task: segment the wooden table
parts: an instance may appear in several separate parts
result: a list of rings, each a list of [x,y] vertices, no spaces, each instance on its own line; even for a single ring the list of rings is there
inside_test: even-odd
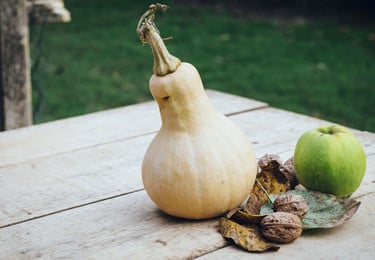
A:
[[[366,174],[361,187],[352,195],[363,203],[349,222],[337,228],[305,233],[293,243],[283,245],[278,252],[255,254],[242,251],[223,238],[218,231],[218,219],[202,221],[191,221],[172,218],[161,213],[153,204],[143,189],[141,178],[141,162],[145,151],[160,125],[159,109],[153,101],[0,133],[0,259],[62,258],[67,259],[146,259],[150,256],[154,259],[198,258],[203,259],[270,259],[275,257],[295,259],[375,259],[375,134],[353,130],[365,149],[368,163]],[[261,102],[209,90],[208,95],[217,108],[232,119],[246,134],[252,142],[258,158],[267,153],[278,154],[284,161],[292,155],[296,141],[303,132],[328,123],[322,120],[270,107]]]

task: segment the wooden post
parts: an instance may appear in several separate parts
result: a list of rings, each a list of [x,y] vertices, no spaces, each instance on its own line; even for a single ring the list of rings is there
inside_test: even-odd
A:
[[[0,130],[7,130],[30,125],[32,124],[32,108],[30,70],[29,38],[28,19],[28,2],[25,0],[1,0],[0,3],[0,123]]]
[[[29,19],[31,23],[69,22],[71,18],[69,13],[64,6],[63,0],[0,0],[0,131],[8,130],[30,125],[32,124],[32,97],[30,71],[29,29]]]

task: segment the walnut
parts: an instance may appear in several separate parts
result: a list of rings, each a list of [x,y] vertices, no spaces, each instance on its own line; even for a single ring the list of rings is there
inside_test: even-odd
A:
[[[293,241],[299,237],[302,233],[303,229],[302,223],[299,217],[291,213],[283,212],[275,212],[263,218],[260,224],[262,233],[265,238],[274,242],[281,243],[288,243]]]
[[[272,154],[267,154],[265,155],[259,159],[258,164],[259,168],[260,168],[263,170],[273,171],[274,169],[278,169],[282,163],[281,159],[278,155]]]
[[[308,206],[303,197],[299,195],[295,195],[290,193],[285,193],[280,195],[275,199],[274,204],[274,211],[279,212],[288,212],[296,215],[301,219],[307,214],[308,210]]]
[[[279,170],[285,175],[288,180],[290,185],[290,189],[293,189],[299,184],[296,176],[294,164],[293,159],[293,157],[291,157],[291,158],[284,162],[284,164],[279,167]]]

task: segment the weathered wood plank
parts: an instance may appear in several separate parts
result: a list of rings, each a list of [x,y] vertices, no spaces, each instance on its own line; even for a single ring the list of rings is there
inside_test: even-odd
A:
[[[90,114],[28,127],[0,133],[0,166],[24,161],[74,150],[81,149],[86,147],[147,134],[157,131],[160,127],[160,118],[158,108],[155,102],[149,102]],[[211,90],[207,92],[213,104],[222,114],[228,114],[262,108],[267,106],[265,103],[235,96]]]
[[[172,218],[160,213],[151,202],[144,191],[134,193],[63,212],[43,218],[0,229],[0,259],[35,258],[39,257],[46,258],[86,259],[91,258],[104,259],[144,259],[150,257],[154,259],[189,259],[203,255],[202,259],[241,259],[246,257],[263,258],[271,257],[313,259],[337,258],[374,259],[375,224],[370,216],[375,212],[375,193],[369,194],[360,198],[362,204],[358,211],[350,221],[344,225],[335,229],[307,232],[297,240],[290,244],[283,245],[279,252],[264,254],[250,254],[231,246],[226,247],[229,241],[223,239],[218,232],[218,219],[203,221],[189,221]]]
[[[15,165],[0,167],[0,182],[2,186],[0,190],[0,226],[5,226],[22,221],[78,206],[141,189],[143,188],[140,173],[141,162],[144,154],[154,134],[150,134],[129,139],[124,139],[70,152],[33,160]],[[240,114],[229,117],[240,126],[254,144],[254,148],[258,157],[268,153],[280,154],[284,160],[288,159],[292,154],[297,139],[302,132],[326,123],[327,122],[292,113],[271,108],[268,108]],[[374,134],[364,133],[363,137],[366,153],[370,154],[374,149]],[[268,120],[274,120],[281,118],[288,124],[280,124],[271,129],[266,127]],[[368,176],[374,175],[375,166],[368,165]],[[374,190],[374,186],[370,186],[365,190],[360,189],[358,195]],[[373,179],[367,179],[368,184],[372,184]]]
[[[144,191],[140,191],[120,197],[53,215],[43,218],[0,229],[0,259],[15,259],[22,258],[27,259],[40,258],[89,259],[93,258],[100,259],[145,259],[149,257],[153,259],[187,259],[225,246],[227,242],[223,240],[221,236],[217,231],[217,220],[201,221],[188,221],[171,218],[159,212],[151,202]]]
[[[29,33],[28,26],[28,2],[24,0],[9,0],[5,1],[0,1],[0,131],[31,125],[32,123],[31,84],[30,75]]]
[[[103,145],[90,149],[79,150],[69,153],[57,155],[49,158],[12,165],[0,169],[0,181],[1,185],[0,194],[0,227],[28,219],[37,217],[84,204],[138,190],[143,188],[141,177],[141,162],[146,149],[151,141],[153,134],[141,137]]]
[[[167,217],[158,211],[142,189],[140,166],[143,154],[154,134],[153,130],[142,135],[125,137],[115,135],[112,129],[104,127],[110,132],[98,142],[94,131],[87,133],[86,145],[69,152],[52,153],[43,157],[38,156],[16,164],[3,165],[0,169],[0,226],[0,259],[45,257],[50,258],[120,258],[133,259],[150,257],[163,259],[168,258],[189,258],[202,255],[210,259],[219,257],[230,258],[234,256],[233,246],[218,251],[221,255],[212,252],[226,246],[228,242],[223,239],[217,231],[217,220],[203,221],[183,221]],[[359,211],[351,221],[342,227],[317,234],[308,234],[293,243],[282,247],[286,255],[298,257],[305,256],[305,247],[312,251],[310,244],[318,243],[321,256],[328,254],[339,239],[347,234],[351,236],[350,245],[359,245],[358,257],[373,256],[374,225],[369,217],[374,211],[375,171],[374,134],[355,131],[365,148],[369,163],[364,182],[356,195],[363,202]],[[298,137],[305,131],[326,123],[320,120],[272,108],[265,108],[258,110],[232,115],[231,119],[242,128],[254,145],[258,157],[268,153],[280,154],[284,160],[291,155]],[[347,247],[340,253],[333,252],[334,256],[344,256],[356,247]],[[100,123],[100,116],[110,117],[114,110],[94,117]],[[32,150],[33,141],[25,148]],[[268,122],[276,122],[271,129]],[[77,134],[81,128],[74,126]],[[85,122],[89,116],[80,118]],[[51,132],[56,125],[56,121],[51,127]],[[283,123],[277,124],[281,117]],[[262,255],[250,255],[256,257]]]

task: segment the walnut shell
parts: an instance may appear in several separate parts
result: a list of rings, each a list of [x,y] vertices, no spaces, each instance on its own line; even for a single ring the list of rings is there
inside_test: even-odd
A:
[[[299,183],[297,179],[294,165],[293,158],[292,156],[291,158],[284,162],[284,164],[279,167],[280,171],[285,175],[288,180],[290,185],[290,189],[294,189]]]
[[[275,212],[265,217],[264,217],[260,224],[262,233],[265,238],[274,242],[281,243],[289,243],[293,241],[299,237],[302,233],[303,229],[302,223],[299,217],[291,213],[283,212]]]
[[[274,169],[278,169],[282,163],[281,159],[278,155],[272,154],[267,154],[265,155],[259,159],[258,164],[259,168],[260,168],[263,170],[267,170],[271,171]]]
[[[308,210],[308,206],[303,197],[302,196],[289,193],[279,195],[275,200],[274,203],[274,211],[279,212],[288,212],[296,215],[301,219],[307,214]]]

